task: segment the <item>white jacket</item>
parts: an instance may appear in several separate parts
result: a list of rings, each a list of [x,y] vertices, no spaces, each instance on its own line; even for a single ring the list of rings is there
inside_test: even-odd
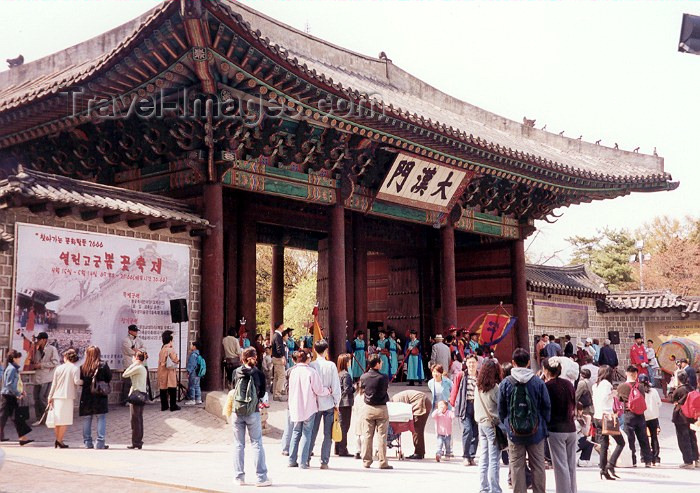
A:
[[[648,393],[645,393],[645,397],[646,409],[644,413],[645,420],[648,421],[655,419],[658,419],[660,414],[661,400],[656,389],[652,388]]]

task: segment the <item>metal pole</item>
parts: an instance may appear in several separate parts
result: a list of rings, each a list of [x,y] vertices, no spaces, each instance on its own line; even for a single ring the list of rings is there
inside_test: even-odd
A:
[[[639,260],[640,280],[640,290],[644,292],[643,273],[643,263],[644,259],[642,250],[640,248],[639,253]]]

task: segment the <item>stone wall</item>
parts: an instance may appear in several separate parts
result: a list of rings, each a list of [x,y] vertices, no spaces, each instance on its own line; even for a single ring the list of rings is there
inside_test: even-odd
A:
[[[634,334],[638,332],[645,336],[645,322],[681,321],[689,319],[700,319],[700,314],[683,314],[680,309],[662,310],[643,310],[626,312],[618,311],[603,313],[597,312],[595,300],[590,298],[579,298],[575,296],[569,296],[528,291],[528,312],[530,351],[534,350],[534,338],[544,333],[553,334],[558,337],[562,337],[567,334],[571,336],[574,344],[589,337],[597,339],[601,342],[608,337],[608,331],[620,331],[620,345],[613,346],[617,352],[621,369],[629,364],[629,350],[634,342]],[[535,325],[534,314],[534,300],[539,300],[580,305],[585,305],[588,309],[588,326],[583,329],[541,326]]]
[[[152,231],[146,226],[130,229],[125,222],[107,225],[100,219],[82,221],[76,217],[70,216],[59,218],[52,214],[34,214],[24,207],[0,211],[0,227],[14,236],[15,222],[27,223],[135,238],[185,244],[190,247],[190,273],[189,340],[197,339],[199,331],[200,317],[201,248],[199,238],[190,237],[188,233],[173,234],[167,229]],[[0,253],[0,352],[3,358],[10,346],[12,319],[15,256],[13,247],[8,250]],[[121,383],[119,378],[114,378],[113,395],[121,389]],[[33,378],[32,371],[23,377],[25,382],[31,384]],[[157,383],[152,379],[154,388],[157,394]]]

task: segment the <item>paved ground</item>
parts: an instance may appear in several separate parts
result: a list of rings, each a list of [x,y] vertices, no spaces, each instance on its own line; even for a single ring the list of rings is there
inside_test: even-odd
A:
[[[141,451],[126,450],[130,435],[127,408],[111,408],[108,418],[108,451],[82,449],[81,431],[77,421],[66,436],[71,449],[54,450],[52,431],[38,428],[31,435],[39,441],[24,448],[10,442],[3,445],[8,461],[0,473],[0,492],[74,492],[79,488],[99,485],[93,491],[126,491],[155,492],[188,489],[227,492],[242,491],[232,483],[231,429],[222,420],[207,413],[203,409],[187,408],[177,413],[161,412],[157,404],[145,410],[145,448]],[[285,419],[284,404],[273,402],[269,420],[274,430],[264,438],[269,475],[278,491],[297,492],[302,490],[355,491],[394,491],[404,485],[425,491],[436,491],[436,482],[446,491],[478,491],[478,467],[463,467],[460,461],[436,464],[434,460],[414,461],[398,461],[390,450],[390,459],[395,471],[364,470],[359,460],[332,457],[329,471],[318,470],[319,443],[309,471],[286,468],[287,458],[280,454],[279,430]],[[680,458],[670,417],[671,406],[664,403],[662,421],[662,467],[651,469],[618,468],[621,481],[600,481],[596,467],[578,469],[579,493],[619,493],[620,489],[653,488],[660,492],[676,490],[693,491],[700,482],[700,470],[685,471],[677,469]],[[429,421],[426,438],[428,451],[435,450],[434,425]],[[457,453],[461,452],[459,427],[455,426],[454,443]],[[410,435],[404,435],[404,451],[408,456],[412,451]],[[501,485],[507,493],[507,468],[501,467]],[[548,491],[554,491],[554,478],[551,469],[547,474]],[[254,480],[253,466],[250,460],[247,464],[248,480]],[[625,453],[622,463],[629,463],[629,452]],[[395,391],[405,388],[401,386],[391,389]]]

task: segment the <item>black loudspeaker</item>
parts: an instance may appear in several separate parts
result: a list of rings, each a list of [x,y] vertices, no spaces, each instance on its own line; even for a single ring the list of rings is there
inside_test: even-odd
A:
[[[618,345],[620,344],[620,338],[619,331],[609,331],[608,334],[608,338],[611,342],[611,344]]]
[[[188,322],[188,318],[187,303],[186,299],[175,299],[170,301],[170,305],[171,317],[172,323]]]

